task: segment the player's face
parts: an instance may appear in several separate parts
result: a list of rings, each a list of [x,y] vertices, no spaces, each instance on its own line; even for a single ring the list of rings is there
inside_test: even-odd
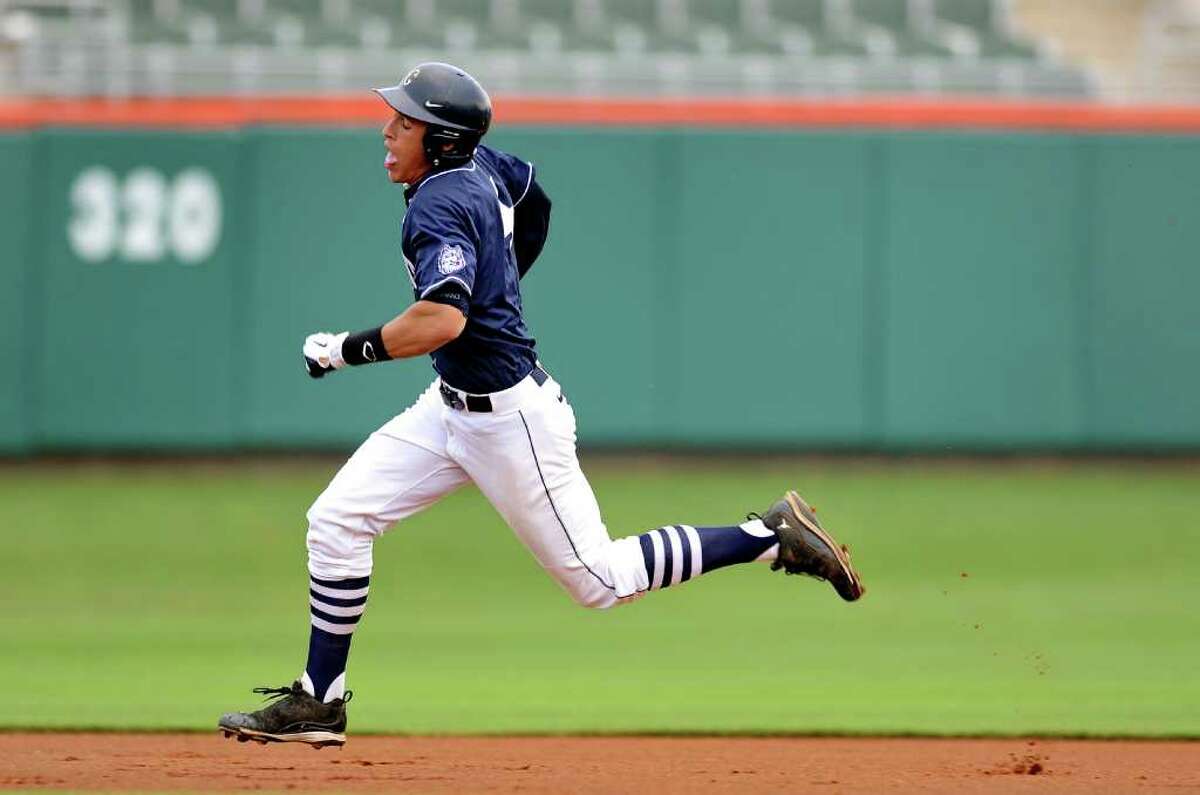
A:
[[[382,130],[386,150],[385,166],[390,182],[411,184],[419,180],[429,168],[423,146],[423,140],[426,124],[403,115],[395,111],[392,117]]]

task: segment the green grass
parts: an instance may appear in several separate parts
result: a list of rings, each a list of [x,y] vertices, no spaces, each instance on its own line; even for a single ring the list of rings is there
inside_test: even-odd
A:
[[[611,532],[620,536],[669,522],[734,522],[793,483],[818,506],[828,525],[851,546],[870,591],[860,604],[844,605],[824,583],[772,574],[762,563],[724,571],[611,611],[580,610],[544,575],[477,492],[467,489],[393,530],[377,544],[371,600],[351,658],[352,728],[363,732],[836,732],[1199,735],[1200,714],[1200,471],[1187,465],[730,462],[710,463],[599,461],[589,469]],[[330,463],[7,467],[0,471],[0,682],[0,727],[212,728],[219,712],[256,704],[250,686],[286,684],[300,672],[306,647],[307,615],[303,512],[338,465]]]

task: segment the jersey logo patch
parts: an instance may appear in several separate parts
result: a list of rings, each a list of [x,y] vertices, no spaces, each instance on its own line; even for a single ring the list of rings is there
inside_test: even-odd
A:
[[[444,243],[439,253],[437,266],[439,271],[444,275],[448,275],[454,273],[463,269],[467,264],[461,247],[457,245],[452,246]]]

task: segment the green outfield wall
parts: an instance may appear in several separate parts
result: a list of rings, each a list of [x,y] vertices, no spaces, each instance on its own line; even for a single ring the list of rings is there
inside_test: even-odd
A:
[[[563,382],[578,414],[583,444],[890,450],[1199,449],[1200,441],[1200,137],[961,132],[651,130],[547,127],[496,130],[490,141],[534,161],[555,205],[550,243],[525,285],[526,308],[546,366]],[[385,321],[412,300],[398,245],[403,196],[383,178],[381,145],[374,129],[252,128],[208,132],[52,129],[0,134],[0,258],[0,331],[7,367],[0,384],[0,450],[9,454],[61,450],[349,447],[409,402],[433,377],[426,360],[363,368],[311,383],[300,366],[299,344],[310,331],[355,329]]]

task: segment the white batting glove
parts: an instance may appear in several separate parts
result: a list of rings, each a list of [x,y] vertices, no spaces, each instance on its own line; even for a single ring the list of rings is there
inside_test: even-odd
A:
[[[346,366],[342,353],[342,345],[349,333],[332,334],[325,332],[319,332],[306,337],[302,350],[308,374],[314,378],[322,377],[331,370],[338,369]]]

